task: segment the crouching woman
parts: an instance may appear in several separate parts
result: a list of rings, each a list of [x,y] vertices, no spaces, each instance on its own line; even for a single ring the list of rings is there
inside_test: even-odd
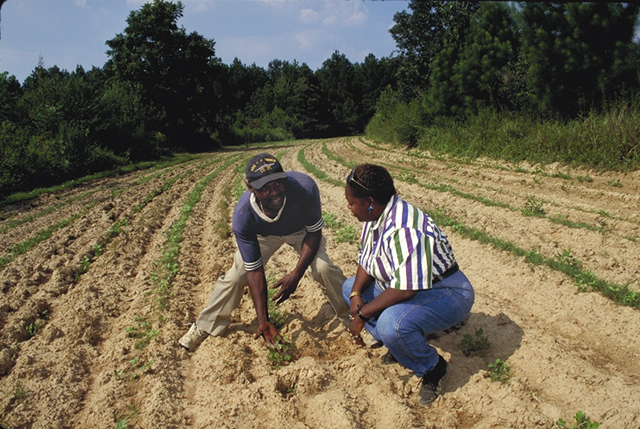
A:
[[[345,192],[349,210],[363,224],[357,274],[343,283],[343,296],[350,308],[350,332],[358,340],[364,327],[387,348],[388,352],[382,359],[384,363],[396,362],[411,370],[423,380],[418,400],[421,405],[430,405],[441,393],[447,376],[447,361],[424,339],[427,335],[459,323],[468,315],[474,301],[474,291],[468,279],[459,268],[447,238],[428,215],[400,198],[397,194],[390,173],[383,167],[364,163],[354,168],[348,176]]]

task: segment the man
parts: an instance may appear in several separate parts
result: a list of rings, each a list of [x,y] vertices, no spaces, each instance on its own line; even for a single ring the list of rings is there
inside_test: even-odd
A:
[[[276,347],[276,339],[283,341],[274,325],[268,320],[267,301],[267,286],[264,265],[283,244],[290,244],[300,256],[295,268],[272,287],[281,287],[273,299],[278,303],[284,302],[295,290],[306,269],[310,266],[313,278],[323,285],[333,308],[344,325],[349,327],[349,308],[341,297],[341,285],[346,279],[340,268],[334,265],[325,252],[325,240],[322,235],[323,221],[318,187],[308,175],[297,172],[285,172],[277,159],[269,154],[263,153],[251,158],[245,169],[248,190],[239,200],[234,211],[232,224],[238,248],[231,269],[223,276],[218,279],[208,304],[187,333],[179,340],[179,344],[193,352],[208,335],[221,336],[229,325],[231,312],[239,305],[245,285],[248,285],[257,315],[258,326],[255,338],[262,336],[269,347]]]

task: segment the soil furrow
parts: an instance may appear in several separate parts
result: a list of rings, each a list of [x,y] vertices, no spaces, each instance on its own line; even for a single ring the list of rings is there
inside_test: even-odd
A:
[[[333,181],[344,182],[350,168],[324,154],[323,149],[349,163],[374,162],[389,166],[400,195],[422,209],[435,211],[475,229],[553,258],[580,263],[599,277],[638,288],[638,172],[623,174],[549,166],[510,165],[486,160],[447,160],[353,138],[282,143],[225,153],[205,154],[191,163],[93,181],[78,188],[42,196],[3,215],[2,252],[79,211],[92,199],[105,199],[0,269],[0,428],[121,427],[168,428],[190,427],[277,428],[493,428],[552,427],[559,418],[570,422],[579,410],[604,427],[634,429],[640,427],[640,336],[640,311],[616,305],[598,293],[580,293],[573,277],[464,236],[456,225],[443,227],[453,246],[458,262],[474,286],[477,300],[465,325],[429,340],[449,362],[450,379],[444,394],[428,409],[416,404],[419,381],[404,367],[379,362],[387,348],[363,348],[355,345],[335,316],[321,287],[306,273],[295,293],[278,308],[285,318],[280,331],[291,345],[291,359],[277,364],[261,339],[254,339],[256,319],[250,295],[245,293],[226,336],[207,339],[193,354],[176,345],[207,301],[216,281],[230,266],[236,244],[230,230],[237,185],[247,158],[261,151],[280,155],[284,169],[307,172],[298,159],[299,152]],[[338,226],[324,229],[329,257],[350,277],[357,271],[357,245],[345,231],[358,238],[362,226],[347,210],[343,187],[318,179],[324,214],[333,216]],[[179,273],[171,279],[167,308],[161,307],[155,275],[166,248],[170,230],[183,219],[183,206],[197,188],[200,196],[186,220],[177,258]],[[282,248],[265,266],[270,285],[289,272],[299,257],[292,249]],[[464,338],[473,338],[480,329],[491,347],[483,353],[466,357],[459,346]],[[508,383],[490,381],[488,365],[499,359],[513,371]],[[542,202],[543,217],[523,215],[522,209]],[[217,174],[203,190],[197,185],[216,170]],[[6,228],[14,220],[28,220],[17,226]],[[45,212],[66,200],[56,211]],[[238,155],[235,165],[225,162]]]

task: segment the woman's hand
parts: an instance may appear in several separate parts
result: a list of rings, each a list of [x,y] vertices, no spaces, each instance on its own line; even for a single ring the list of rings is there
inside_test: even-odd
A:
[[[357,295],[351,298],[350,307],[350,319],[352,320],[356,318],[360,318],[358,316],[358,309],[363,307],[364,306],[364,302],[361,296]]]
[[[364,302],[360,296],[354,296],[351,300],[350,313],[350,317],[351,321],[350,323],[349,330],[356,343],[359,345],[365,345],[360,335],[361,332],[365,325],[365,321],[360,318],[358,314],[358,309],[364,306]]]

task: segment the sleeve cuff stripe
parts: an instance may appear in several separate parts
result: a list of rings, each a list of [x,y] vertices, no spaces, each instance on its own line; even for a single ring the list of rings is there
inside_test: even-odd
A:
[[[324,222],[322,218],[317,222],[317,223],[311,226],[306,226],[305,224],[305,228],[307,232],[314,232],[318,231],[322,229],[324,225]]]
[[[262,260],[261,257],[258,261],[247,263],[246,261],[244,264],[246,272],[247,271],[253,271],[259,268],[264,264],[262,264]]]

